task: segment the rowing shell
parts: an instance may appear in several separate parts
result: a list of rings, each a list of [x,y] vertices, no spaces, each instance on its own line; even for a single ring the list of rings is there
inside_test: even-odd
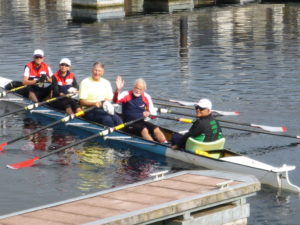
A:
[[[221,157],[219,158],[215,158],[208,155],[198,155],[190,152],[171,149],[168,145],[162,144],[152,141],[145,140],[140,137],[132,135],[129,135],[121,131],[117,131],[107,136],[104,141],[102,137],[98,139],[101,144],[105,143],[107,145],[114,146],[120,146],[138,150],[140,149],[146,151],[175,159],[191,164],[214,170],[222,170],[236,173],[249,174],[253,175],[260,180],[261,183],[278,188],[295,192],[300,192],[300,188],[290,182],[288,172],[295,169],[295,166],[285,165],[279,167],[275,167],[239,154],[229,150],[215,150],[214,153],[218,153]],[[81,130],[93,134],[105,129],[102,125],[87,121],[81,118],[76,118],[66,124],[67,126],[76,127],[76,130]],[[64,117],[64,114],[46,106],[43,106],[31,111],[31,115],[35,115],[38,117],[45,117],[58,120]],[[172,131],[162,128],[162,130],[170,140],[173,133]],[[6,82],[1,82],[1,76],[0,78],[0,86],[8,81],[5,77]],[[20,95],[13,94],[15,98],[20,98]],[[16,103],[12,100],[7,100],[6,102]]]

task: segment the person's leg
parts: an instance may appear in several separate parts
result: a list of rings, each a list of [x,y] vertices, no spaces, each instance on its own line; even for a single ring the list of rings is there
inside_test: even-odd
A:
[[[68,105],[65,109],[65,112],[70,115],[74,114],[74,113],[71,107],[69,106]]]
[[[114,124],[114,126],[116,126],[123,123],[122,119],[117,115],[115,114],[111,116]]]
[[[91,121],[96,122],[98,122],[94,119],[96,119],[95,116],[97,113],[97,109],[95,109],[90,111],[89,111],[84,114],[83,118],[84,118]]]
[[[182,134],[177,133],[173,133],[171,140],[171,144],[174,145],[178,144],[180,140],[183,136]]]
[[[162,132],[159,127],[157,127],[152,131],[154,131],[154,135],[156,139],[157,139],[159,143],[167,143],[166,137],[165,136]]]
[[[28,96],[30,100],[34,102],[38,102],[38,99],[36,95],[33,91],[29,91],[29,95]]]
[[[153,139],[149,132],[149,130],[145,127],[144,127],[141,132],[141,135],[144,139],[153,141]]]
[[[70,105],[72,109],[73,113],[77,113],[81,111],[81,109],[79,105],[76,100],[72,99],[68,99],[70,100]]]
[[[109,127],[113,127],[115,126],[114,121],[112,116],[108,114],[103,114],[102,113],[101,118],[99,118],[100,123],[104,125]]]
[[[144,122],[144,123],[148,130],[151,136],[155,138],[159,143],[167,143],[166,137],[165,136],[158,126],[153,124],[154,123],[148,122]]]

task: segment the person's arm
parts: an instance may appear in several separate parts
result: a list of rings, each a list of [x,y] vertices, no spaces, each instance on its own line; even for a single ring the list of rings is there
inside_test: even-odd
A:
[[[178,145],[177,143],[178,148],[184,149],[186,144],[187,139],[190,137],[195,137],[201,134],[202,132],[203,134],[203,129],[201,124],[199,120],[196,120],[193,124],[192,126],[187,133],[186,132],[180,140],[179,139]]]
[[[37,80],[33,80],[35,79],[31,80],[29,79],[30,75],[30,71],[28,67],[26,65],[25,67],[23,77],[23,85],[33,85],[37,83],[39,81]]]
[[[59,90],[59,86],[58,86],[56,77],[53,77],[52,80],[52,97],[56,97],[60,95]]]
[[[125,82],[124,81],[120,75],[119,74],[116,78],[116,89],[114,93],[113,100],[114,103],[121,103],[118,98],[119,96],[120,91],[121,91],[124,86]]]
[[[49,65],[48,68],[48,72],[49,76],[47,76],[47,82],[52,83],[53,73]]]
[[[155,110],[154,105],[152,99],[150,95],[146,93],[144,93],[145,96],[148,100],[149,108],[148,110],[149,114],[153,115],[157,115],[157,111]]]
[[[83,106],[92,107],[90,106],[95,106],[99,108],[102,107],[102,103],[101,101],[93,102],[90,101],[86,99],[80,99],[80,105]]]
[[[75,77],[74,78],[72,83],[72,87],[76,88],[78,91],[79,87],[79,86]]]

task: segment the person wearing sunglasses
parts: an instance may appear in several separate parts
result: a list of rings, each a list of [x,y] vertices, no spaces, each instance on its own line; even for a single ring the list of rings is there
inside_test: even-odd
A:
[[[198,141],[203,142],[210,142],[218,140],[223,137],[221,128],[217,120],[215,120],[213,115],[212,114],[212,104],[210,100],[205,98],[203,98],[196,104],[195,105],[195,111],[197,119],[193,124],[187,133],[179,137],[174,138],[172,142],[172,149],[184,149],[185,147],[186,142],[189,137],[191,137]]]
[[[52,97],[57,97],[66,95],[70,93],[74,94],[74,95],[78,93],[78,89],[79,87],[75,77],[74,73],[70,71],[71,65],[71,60],[67,58],[62,58],[60,61],[59,65],[59,69],[52,77]],[[56,101],[51,104],[54,107],[63,110],[68,114],[74,114],[77,112],[81,111],[81,109],[78,103],[75,99],[67,97]]]
[[[50,83],[52,82],[52,78],[51,78],[53,74],[51,69],[49,65],[44,62],[44,51],[40,49],[36,49],[33,54],[33,60],[25,65],[25,67],[23,77],[23,85],[27,85],[28,94],[28,98],[34,102],[44,101],[43,100],[50,95],[51,88]]]

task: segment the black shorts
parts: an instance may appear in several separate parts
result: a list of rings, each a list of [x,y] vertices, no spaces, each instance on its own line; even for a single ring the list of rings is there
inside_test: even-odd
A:
[[[138,136],[141,136],[141,131],[145,128],[147,128],[148,129],[150,134],[153,135],[154,133],[154,128],[155,130],[158,126],[155,125],[149,122],[144,121],[140,121],[133,124],[129,125],[124,128],[124,131]]]
[[[50,95],[51,89],[51,85],[47,87],[39,87],[35,85],[30,85],[32,86],[28,86],[28,91],[34,92],[39,102],[44,100]]]
[[[73,112],[76,112],[76,108],[77,109],[80,107],[77,101],[74,99],[67,97],[64,98],[56,101],[53,101],[55,102],[48,104],[51,106],[58,109],[62,110],[66,110],[66,108],[71,107],[71,110],[72,108]]]

